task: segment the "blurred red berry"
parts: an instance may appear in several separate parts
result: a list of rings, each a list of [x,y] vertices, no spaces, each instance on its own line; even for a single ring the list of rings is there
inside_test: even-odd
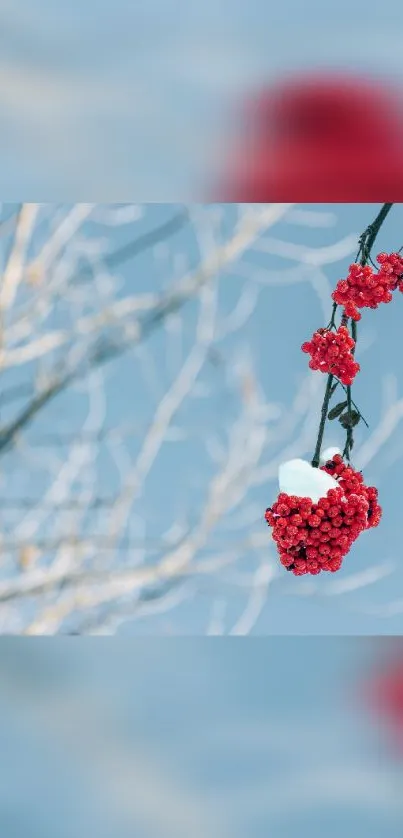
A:
[[[394,744],[401,752],[403,748],[403,657],[401,654],[398,658],[392,659],[377,672],[372,679],[365,683],[362,692],[365,702],[377,716],[380,722],[384,722],[388,727],[392,735],[392,740]]]
[[[403,107],[399,91],[377,81],[328,73],[323,75],[298,76],[279,83],[252,97],[244,107],[240,136],[231,139],[230,160],[218,198],[230,202],[375,202],[403,200]]]

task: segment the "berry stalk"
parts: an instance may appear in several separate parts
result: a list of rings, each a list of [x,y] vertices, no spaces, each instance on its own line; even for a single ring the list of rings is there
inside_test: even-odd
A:
[[[324,432],[326,423],[326,419],[332,394],[332,388],[334,376],[330,374],[327,379],[326,388],[321,410],[321,416],[317,439],[314,455],[311,463],[314,468],[318,468],[319,466],[321,449],[322,445]]]

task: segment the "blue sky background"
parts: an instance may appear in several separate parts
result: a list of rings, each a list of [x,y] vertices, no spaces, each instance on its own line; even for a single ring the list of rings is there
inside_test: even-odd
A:
[[[222,621],[221,632],[236,633],[251,590],[251,581],[260,563],[277,571],[251,632],[256,634],[401,634],[403,629],[403,573],[401,553],[401,461],[403,453],[401,430],[402,367],[399,347],[403,296],[397,293],[392,304],[365,313],[360,323],[357,356],[363,368],[354,385],[353,396],[370,426],[357,429],[353,463],[364,470],[366,483],[377,486],[384,512],[381,526],[360,536],[338,574],[295,579],[278,567],[275,550],[262,516],[278,492],[277,469],[280,462],[296,456],[312,458],[325,379],[309,372],[300,344],[330,319],[330,292],[355,255],[358,235],[377,214],[379,205],[300,205],[292,209],[223,272],[219,283],[217,333],[244,293],[246,281],[255,296],[256,307],[237,331],[213,345],[219,353],[219,364],[205,363],[190,397],[184,400],[171,424],[170,434],[147,475],[142,493],[134,503],[118,552],[104,546],[109,510],[89,510],[81,526],[81,534],[97,538],[98,551],[92,559],[96,566],[113,569],[159,561],[158,551],[144,554],[136,543],[166,539],[175,521],[174,539],[194,528],[206,502],[207,486],[220,467],[219,458],[228,449],[228,431],[242,411],[238,377],[243,364],[254,370],[261,398],[270,406],[269,437],[245,499],[213,529],[197,557],[205,562],[235,546],[237,556],[227,568],[181,580],[176,590],[138,610],[135,620],[126,618],[119,630],[131,634],[204,634]],[[181,312],[182,338],[162,326],[139,347],[103,369],[102,428],[129,427],[122,452],[104,442],[97,449],[96,464],[84,464],[71,483],[68,497],[78,498],[88,484],[97,497],[114,498],[140,451],[144,436],[158,405],[193,346],[198,305],[194,300]],[[4,540],[20,543],[62,538],[71,531],[71,520],[61,508],[66,497],[57,493],[48,498],[49,474],[56,456],[62,465],[72,436],[99,430],[96,419],[87,419],[92,396],[86,383],[63,392],[31,425],[25,439],[29,449],[16,449],[2,457],[1,494],[6,499],[2,511]],[[198,237],[205,221],[214,216],[215,246],[233,232],[237,211],[236,206],[193,206],[188,223],[160,246],[143,252],[116,270],[110,294],[120,297],[147,291],[165,292],[188,270],[200,264]],[[113,251],[118,244],[135,238],[178,213],[179,205],[143,205],[139,220],[118,229],[102,226],[95,218],[83,228],[84,240],[102,238],[103,252]],[[396,204],[385,223],[374,251],[399,249],[403,243],[403,209]],[[45,327],[71,326],[76,315],[76,302],[62,296]],[[3,392],[24,382],[31,387],[36,361],[3,372]],[[21,613],[33,615],[33,603],[28,600],[1,606],[8,628]],[[88,311],[98,311],[105,301],[89,272],[85,300]],[[3,548],[2,582],[18,577],[15,549]],[[26,397],[2,405],[2,423],[7,424],[26,403]],[[304,264],[318,248],[331,248],[319,274],[316,266]],[[326,432],[325,445],[343,444],[344,436],[336,423]],[[32,499],[32,510],[12,510],[6,503],[20,499]],[[63,632],[82,624],[83,614],[79,612],[63,623]],[[45,568],[53,556],[49,549],[44,549],[39,564]],[[46,232],[44,225],[33,244],[33,253]],[[48,437],[65,437],[56,447]],[[256,547],[242,546],[253,535]],[[63,358],[64,350],[53,356]]]

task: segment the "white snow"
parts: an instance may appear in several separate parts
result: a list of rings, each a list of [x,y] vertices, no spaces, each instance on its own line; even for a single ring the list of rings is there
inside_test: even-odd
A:
[[[336,447],[330,447],[324,451],[323,452],[320,457],[320,464],[323,465],[328,461],[330,460],[336,455],[341,453],[340,449]]]
[[[333,488],[338,488],[338,483],[333,477],[325,472],[311,466],[308,462],[301,459],[295,459],[279,465],[279,484],[280,492],[299,497],[310,497],[313,503],[317,503],[320,498],[325,497],[328,491]]]

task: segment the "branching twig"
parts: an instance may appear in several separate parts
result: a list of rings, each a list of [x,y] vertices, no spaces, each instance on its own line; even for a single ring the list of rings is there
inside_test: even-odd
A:
[[[369,225],[359,239],[359,249],[356,258],[356,262],[360,259],[361,266],[365,266],[370,258],[372,249],[375,243],[378,234],[383,224],[393,205],[392,203],[385,203],[376,217],[373,223]],[[321,410],[321,415],[315,450],[312,460],[312,466],[317,468],[319,466],[321,450],[326,422],[326,418],[331,396],[331,389],[334,376],[329,374],[327,381],[324,398]],[[354,444],[352,408],[353,403],[351,391],[351,386],[347,386],[347,398],[346,441],[343,452],[343,457],[350,461],[350,455]],[[335,325],[335,317],[338,305],[334,302],[333,306],[331,319],[328,328],[333,328]],[[357,324],[353,319],[352,324],[352,336],[355,342],[357,342]],[[355,346],[353,352],[355,352]]]

